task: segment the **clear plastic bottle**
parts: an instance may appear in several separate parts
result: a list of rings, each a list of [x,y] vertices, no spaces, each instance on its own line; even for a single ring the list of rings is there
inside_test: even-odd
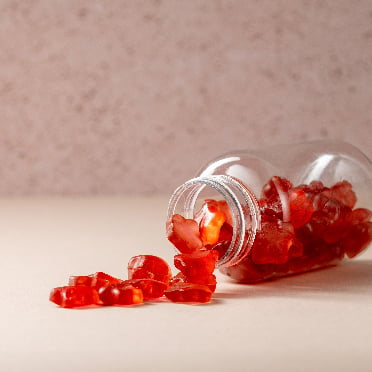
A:
[[[167,221],[169,222],[173,215],[179,214],[188,219],[194,219],[206,200],[225,200],[230,210],[232,230],[231,239],[206,248],[219,250],[220,256],[217,266],[224,273],[241,282],[255,282],[279,276],[306,271],[338,262],[347,256],[351,258],[363,251],[371,244],[372,236],[372,163],[362,152],[348,143],[335,141],[317,141],[292,145],[272,147],[257,151],[238,151],[226,154],[210,162],[192,179],[186,182],[176,189],[169,202]]]

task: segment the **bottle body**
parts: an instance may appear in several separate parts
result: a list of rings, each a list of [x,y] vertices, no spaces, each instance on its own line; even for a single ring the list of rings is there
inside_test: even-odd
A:
[[[290,274],[302,272],[332,264],[341,260],[345,257],[353,257],[368,247],[372,239],[372,164],[361,152],[351,145],[341,142],[330,142],[320,141],[295,145],[270,148],[255,152],[239,151],[222,156],[214,160],[201,169],[196,178],[188,181],[177,189],[171,198],[168,211],[168,218],[177,213],[187,218],[197,220],[201,227],[202,221],[198,216],[205,203],[212,205],[212,201],[224,200],[228,207],[227,217],[222,224],[218,240],[205,245],[205,249],[215,249],[219,251],[220,257],[218,264],[220,271],[238,281],[250,283]],[[222,231],[232,231],[228,235]]]

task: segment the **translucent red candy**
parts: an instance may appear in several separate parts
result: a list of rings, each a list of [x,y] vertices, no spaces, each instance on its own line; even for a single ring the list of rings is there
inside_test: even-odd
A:
[[[119,285],[119,295],[117,300],[116,305],[135,305],[140,304],[143,302],[144,298],[141,288],[137,288],[131,285]]]
[[[219,239],[220,233],[221,228],[226,221],[226,215],[224,211],[226,212],[226,202],[221,202],[213,200],[207,199],[204,203],[202,207],[195,217],[195,221],[199,222],[199,227],[200,237],[204,246],[209,245],[213,245],[217,243]]]
[[[289,191],[293,186],[291,182],[287,179],[276,176],[274,176],[263,186],[262,191],[262,197],[270,199],[268,198],[276,197],[281,193],[285,193]]]
[[[208,200],[198,215],[200,231],[204,231],[204,244],[211,249],[204,248],[196,250],[191,253],[183,253],[179,254],[174,257],[174,265],[181,271],[176,276],[172,278],[168,289],[164,292],[166,297],[171,301],[179,302],[205,303],[210,301],[212,294],[216,288],[216,278],[213,274],[219,256],[219,252],[213,249],[210,243],[214,242],[218,243],[221,237],[221,228],[226,222],[226,214],[221,211],[225,203],[213,202]],[[232,233],[228,227],[226,227],[226,235],[230,240]],[[218,222],[212,221],[217,218],[222,220]]]
[[[212,249],[218,253],[218,259],[221,259],[226,253],[230,246],[231,242],[232,241],[222,241],[211,247],[210,249]]]
[[[172,216],[171,221],[167,225],[167,232],[168,240],[181,252],[186,253],[190,253],[203,247],[203,244],[200,236],[199,227],[198,223],[192,219],[186,219],[182,216],[177,214]]]
[[[176,284],[180,283],[199,284],[207,286],[213,293],[216,289],[217,282],[216,280],[216,276],[213,274],[210,275],[205,277],[196,277],[192,278],[188,277],[181,272],[175,276],[171,279],[170,286],[171,287]]]
[[[131,280],[126,280],[121,284],[126,285],[130,285],[141,290],[143,294],[143,298],[146,300],[159,298],[163,296],[164,295],[164,291],[168,288],[168,284],[167,284],[163,282],[151,279],[129,279]]]
[[[111,285],[104,287],[100,288],[99,293],[99,298],[102,305],[134,305],[139,304],[143,302],[143,294],[141,290],[131,285],[127,284],[121,284],[117,285]]]
[[[295,237],[293,229],[288,224],[282,223],[282,224],[270,222],[262,223],[262,229],[257,233],[251,253],[253,262],[257,264],[265,264],[269,263],[280,264],[288,262],[289,252]]]
[[[372,240],[372,222],[364,222],[352,226],[349,231],[347,236],[341,240],[340,245],[344,249],[346,253],[349,258],[353,258],[354,257],[365,249]]]
[[[345,254],[351,258],[363,251],[372,242],[372,212],[364,208],[352,209],[356,206],[357,199],[351,184],[347,181],[341,181],[330,187],[325,187],[321,181],[313,181],[308,185],[302,185],[295,187],[290,182],[274,176],[263,188],[262,193],[263,197],[258,201],[261,208],[261,228],[257,234],[251,251],[247,257],[237,265],[223,269],[226,274],[241,282],[255,282],[273,277],[306,271],[342,260]],[[282,202],[287,200],[289,205],[289,221],[283,222],[283,207]]]
[[[233,234],[233,229],[232,225],[231,225],[226,222],[221,226],[221,227],[218,240],[217,243],[228,242],[230,242],[232,238]]]
[[[268,198],[263,198],[259,200],[258,201],[262,215],[262,219],[264,222],[270,220],[272,221],[272,218],[278,219],[282,219],[283,217],[282,203],[278,195]]]
[[[70,286],[92,286],[92,276],[70,276],[68,284]]]
[[[175,267],[179,269],[186,277],[191,278],[200,278],[209,277],[213,273],[218,257],[218,252],[211,250],[207,250],[203,251],[199,251],[191,254],[179,254],[174,257],[174,263]]]
[[[314,235],[319,237],[327,243],[332,244],[338,241],[347,234],[347,232],[351,225],[350,222],[352,212],[351,208],[342,203],[338,199],[328,198],[326,194],[323,192],[314,197],[314,206],[315,210],[311,219],[309,222],[309,227]]]
[[[200,250],[190,254],[179,254],[174,257],[174,265],[181,271],[176,276],[172,278],[168,289],[164,292],[166,297],[173,302],[198,302],[205,303],[210,301],[212,293],[216,290],[216,278],[213,274],[218,257],[218,252],[211,250]]]
[[[360,223],[367,222],[371,220],[372,220],[372,211],[362,208],[358,208],[353,210],[351,216],[350,221],[352,225],[354,225]]]
[[[314,211],[314,208],[312,202],[308,197],[304,191],[298,188],[294,188],[289,191],[288,200],[289,198],[290,220],[294,228],[298,228],[302,226],[307,223],[310,219]]]
[[[213,274],[218,259],[223,256],[230,243],[233,234],[232,221],[229,208],[225,200],[218,201],[207,199],[196,214],[194,220],[184,218],[178,215],[174,215],[168,225],[168,238],[176,247],[182,253],[174,257],[174,264],[181,272],[172,278],[169,289],[165,291],[166,297],[172,301],[177,302],[208,302],[211,298],[211,294],[216,288],[216,278]]]
[[[95,274],[78,276],[70,276],[69,281],[69,286],[56,288],[51,291],[50,300],[60,306],[73,308],[74,307],[88,306],[93,304],[98,305],[110,306],[115,305],[134,305],[142,303],[145,300],[149,300],[162,297],[169,284],[172,274],[169,265],[162,259],[156,256],[148,255],[134,256],[129,261],[128,266],[129,280],[123,280],[112,276],[103,272],[96,272]]]
[[[165,291],[165,296],[173,302],[190,303],[207,303],[211,301],[212,291],[205,285],[196,284],[190,283],[178,283],[173,285]]]
[[[170,279],[172,275],[170,267],[164,260],[159,257],[151,255],[138,255],[130,259],[128,263],[128,279],[151,279],[162,282],[168,284]]]
[[[225,222],[222,226],[220,231],[219,238],[217,243],[213,245],[208,245],[204,248],[211,249],[212,249],[218,253],[218,259],[219,259],[223,257],[230,246],[233,234],[233,227],[227,223]]]
[[[97,273],[86,276],[70,276],[69,281],[69,285],[72,286],[90,286],[94,287],[98,290],[100,288],[104,286],[115,284],[119,284],[123,281],[110,275],[103,272],[95,272]]]
[[[349,181],[341,181],[330,187],[325,187],[321,181],[313,181],[308,185],[295,186],[288,180],[274,175],[262,188],[262,198],[258,200],[261,213],[261,224],[249,253],[239,264],[224,268],[222,272],[241,282],[255,282],[278,276],[306,271],[339,261],[346,255],[351,258],[363,251],[372,242],[372,211],[364,208],[355,208],[357,199]],[[141,255],[131,258],[128,264],[128,280],[119,279],[102,272],[84,276],[70,276],[68,286],[54,288],[50,295],[50,300],[60,306],[68,308],[96,305],[132,305],[164,296],[173,302],[190,303],[206,303],[211,301],[212,295],[216,288],[216,278],[213,273],[217,262],[225,253],[230,246],[233,234],[232,220],[227,202],[207,199],[193,219],[187,219],[180,215],[173,215],[167,226],[168,238],[181,253],[174,257],[174,266],[181,271],[173,277],[169,265],[161,258],[150,255]]]
[[[258,200],[261,212],[261,226],[257,233],[250,253],[240,264],[222,269],[225,273],[240,281],[251,282],[263,280],[275,276],[305,271],[341,260],[345,254],[352,257],[364,250],[372,241],[371,226],[372,211],[362,208],[354,209],[357,200],[351,184],[347,181],[341,181],[330,187],[326,187],[322,182],[314,180],[307,185],[294,186],[291,181],[274,175],[262,188],[262,198]],[[233,232],[231,218],[226,202],[216,201],[207,199],[202,207],[195,215],[195,221],[199,226],[199,232],[203,247],[193,250],[191,256],[185,254],[191,252],[180,249],[181,254],[175,257],[175,266],[182,271],[172,279],[171,283],[192,283],[197,284],[195,278],[201,278],[204,267],[201,258],[194,263],[189,257],[202,257],[201,251],[210,250],[217,252],[218,258],[222,257],[230,246]],[[198,233],[194,224],[194,237]]]
[[[216,279],[213,273],[218,256],[216,251],[208,250],[200,251],[189,254],[184,254],[175,259],[179,268],[184,272],[173,278],[169,287],[169,283],[172,276],[170,267],[164,260],[156,256],[148,255],[140,255],[131,258],[128,264],[129,280],[123,280],[101,272],[90,275],[74,276],[69,277],[69,286],[56,288],[51,291],[50,300],[60,306],[70,308],[94,305],[112,306],[123,305],[134,305],[139,304],[146,300],[152,300],[165,296],[173,302],[190,302],[195,303],[200,302],[204,303],[210,301],[212,292],[216,289]]]
[[[117,286],[118,285],[108,285],[100,288],[98,292],[99,296],[100,304],[105,305],[112,305],[117,304],[117,303],[119,296],[119,290]]]
[[[121,279],[117,278],[103,272],[96,272],[95,274],[89,275],[92,277],[92,281],[91,285],[98,288],[103,286],[108,285],[120,284],[122,281]]]
[[[357,199],[356,195],[352,189],[352,184],[347,181],[342,181],[337,183],[328,190],[323,192],[330,198],[332,198],[337,200],[343,204],[350,208],[354,208],[355,205],[357,201]]]
[[[55,288],[51,291],[49,299],[53,302],[61,307],[68,308],[72,308],[93,305],[99,303],[99,297],[97,291],[93,287],[87,286],[66,286],[64,287],[59,287]]]

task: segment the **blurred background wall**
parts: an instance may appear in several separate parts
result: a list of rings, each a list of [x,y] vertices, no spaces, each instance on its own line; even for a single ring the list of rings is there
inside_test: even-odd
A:
[[[343,139],[352,142],[372,158],[372,0],[326,0],[187,0],[112,0],[0,0],[0,194],[135,194],[168,193],[191,176],[208,160],[221,153],[238,148],[255,148],[271,144],[288,143],[321,138]]]

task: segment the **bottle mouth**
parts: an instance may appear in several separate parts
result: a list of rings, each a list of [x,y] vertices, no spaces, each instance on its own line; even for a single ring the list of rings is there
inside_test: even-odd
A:
[[[211,176],[203,176],[191,179],[177,188],[172,195],[169,202],[167,216],[167,222],[171,219],[174,214],[179,214],[188,219],[194,219],[196,213],[206,199],[225,200],[230,210],[233,226],[233,232],[231,242],[226,251],[218,261],[216,266],[219,268],[235,265],[248,255],[253,244],[257,231],[260,227],[260,213],[258,203],[256,198],[252,191],[247,188],[243,183],[234,177],[223,175],[213,175]]]

